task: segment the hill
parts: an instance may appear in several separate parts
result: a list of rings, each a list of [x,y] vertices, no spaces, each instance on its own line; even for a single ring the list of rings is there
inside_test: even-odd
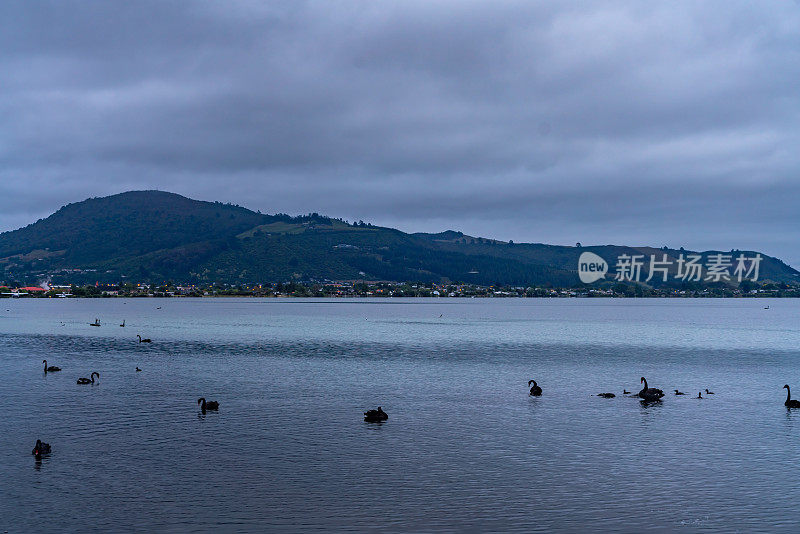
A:
[[[583,252],[592,252],[606,260],[613,275],[614,261],[622,255],[642,255],[645,259],[643,282],[647,275],[647,258],[666,256],[672,263],[669,283],[675,283],[677,258],[692,251],[616,246],[569,247],[541,244],[518,244],[470,236],[456,231],[408,234],[395,229],[361,223],[353,224],[316,214],[294,217],[285,214],[265,215],[234,205],[193,200],[179,195],[157,191],[135,191],[66,205],[55,213],[24,228],[0,234],[0,268],[5,270],[5,280],[51,279],[55,282],[138,281],[200,283],[261,283],[295,280],[351,280],[356,279],[433,282],[449,281],[480,284],[573,286],[578,283],[578,259]],[[776,258],[761,255],[759,281],[796,283],[800,274]],[[702,252],[702,263],[706,263],[717,251]],[[612,284],[611,275],[596,285]],[[726,251],[724,255],[738,256],[740,251]],[[650,284],[664,284],[656,277]],[[755,257],[755,250],[743,254]]]

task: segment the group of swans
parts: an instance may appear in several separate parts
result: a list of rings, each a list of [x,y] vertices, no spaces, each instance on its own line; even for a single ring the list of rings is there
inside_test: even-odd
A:
[[[219,406],[219,401],[208,401],[203,397],[198,399],[197,404],[201,406],[201,410],[204,414],[208,410],[218,410]],[[82,377],[77,380],[77,384],[81,385],[94,384],[96,374],[98,381],[101,375],[97,372],[92,372],[89,378]],[[43,360],[44,368],[44,373],[51,372],[60,371],[61,369],[55,366],[48,366],[46,360]],[[139,372],[142,370],[137,366],[135,371]],[[141,342],[147,342],[148,340]]]
[[[139,343],[152,343],[151,339],[147,338],[143,338],[138,334],[137,333],[138,340],[139,338]],[[98,327],[101,326],[101,325],[98,318],[96,318],[94,323],[89,323],[91,327],[92,326]],[[127,326],[126,325],[126,321],[124,319],[123,322],[118,326],[123,327]],[[63,327],[63,322],[62,325]]]
[[[638,392],[637,397],[641,398],[645,402],[658,402],[664,395],[662,390],[655,388],[650,388],[645,377],[641,377],[640,382],[644,387]],[[790,386],[787,384],[782,387],[787,390],[787,397],[784,405],[789,408],[800,408],[800,400],[791,399]],[[537,385],[536,381],[530,380],[527,385],[531,386],[530,393],[531,396],[541,396],[542,392],[542,388]],[[612,393],[601,393],[596,396],[607,398],[613,398],[616,396]],[[714,395],[715,393],[707,388],[704,389],[706,395]],[[674,391],[676,396],[684,395],[686,394],[676,389]],[[703,399],[701,390],[695,399]],[[623,390],[624,394],[629,394],[628,390]],[[369,411],[374,413],[374,410]]]
[[[641,382],[645,386],[638,392],[638,396],[647,402],[653,402],[657,401],[665,395],[662,390],[654,388],[649,388],[645,378],[641,377]],[[542,388],[537,384],[535,380],[529,380],[528,385],[531,386],[529,394],[531,396],[542,396]],[[605,398],[616,398],[615,394],[608,392],[596,394],[597,396]],[[631,394],[627,390],[623,390],[623,394]]]
[[[139,343],[152,343],[151,339],[147,338],[143,339],[138,333],[137,336],[139,339]],[[89,323],[91,327],[92,326],[98,327],[102,326],[98,318],[96,318],[94,323]],[[122,327],[126,327],[126,323],[124,319],[123,322],[118,326]],[[63,322],[62,325],[63,327]]]
[[[218,410],[219,406],[219,402],[215,401],[207,401],[202,397],[198,399],[197,404],[201,405],[201,409],[204,413],[207,410]],[[99,381],[100,375],[98,372],[92,372],[89,378],[82,377],[77,380],[77,384],[83,385],[95,383],[95,374]],[[43,360],[45,367],[45,372],[60,371],[60,368],[51,366],[48,369],[46,360]],[[137,372],[141,371],[140,367],[136,367]]]
[[[96,372],[93,372],[90,379],[88,378],[79,378],[77,382],[79,384],[87,384],[94,383],[94,378],[92,377],[96,374],[99,380],[100,375]],[[56,366],[47,366],[47,360],[43,360],[44,368],[44,373],[61,371],[61,368]],[[136,370],[138,372],[142,371],[137,365]]]
[[[641,377],[639,382],[643,384],[642,389],[635,395],[640,398],[645,402],[656,402],[665,396],[662,390],[655,388],[650,388],[645,377]],[[530,396],[542,396],[542,388],[537,384],[535,380],[531,380],[527,383],[530,387]],[[595,395],[604,398],[616,398],[615,393],[605,392]],[[792,400],[791,402],[797,405],[792,404],[792,407],[800,407],[800,401],[796,401]],[[676,389],[674,391],[676,396],[681,396],[686,394]],[[707,395],[713,395],[714,393],[706,388],[705,391]],[[630,395],[630,391],[623,389],[623,394]],[[703,399],[701,392],[694,398]],[[790,406],[788,396],[786,405]],[[788,391],[788,385],[786,387]]]

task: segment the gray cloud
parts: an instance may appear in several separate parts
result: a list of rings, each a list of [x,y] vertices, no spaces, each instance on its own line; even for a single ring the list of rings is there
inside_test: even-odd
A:
[[[566,3],[430,1],[408,2],[130,2],[20,2],[0,5],[0,229],[13,229],[46,215],[65,203],[131,189],[158,188],[204,199],[230,201],[267,212],[320,212],[395,226],[411,231],[453,229],[514,241],[611,243],[760,249],[800,266],[799,178],[800,114],[800,8],[793,2]]]

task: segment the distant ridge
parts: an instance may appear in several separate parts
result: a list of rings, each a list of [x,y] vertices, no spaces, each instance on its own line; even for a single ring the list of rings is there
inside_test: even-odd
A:
[[[267,215],[229,204],[193,200],[173,193],[158,191],[132,191],[66,205],[50,216],[18,230],[0,234],[0,280],[48,279],[78,283],[127,279],[144,282],[169,280],[192,283],[260,283],[296,280],[382,280],[436,282],[451,281],[486,285],[551,286],[564,287],[578,284],[578,258],[582,252],[591,251],[610,263],[623,254],[674,258],[692,251],[615,245],[576,247],[506,242],[471,236],[455,231],[408,234],[395,229],[360,223],[354,224],[316,214],[294,217],[285,214]],[[762,254],[759,281],[798,283],[800,273],[779,260]],[[596,285],[615,283],[608,277]],[[704,260],[716,251],[702,252]]]

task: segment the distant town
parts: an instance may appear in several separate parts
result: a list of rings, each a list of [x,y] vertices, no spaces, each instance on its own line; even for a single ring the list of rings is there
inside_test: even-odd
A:
[[[16,287],[12,285],[0,285],[0,297],[9,298],[113,298],[117,297],[136,298],[159,297],[303,297],[333,298],[342,297],[417,297],[440,298],[754,298],[800,298],[800,286],[780,283],[752,284],[735,287],[720,285],[716,287],[653,288],[637,284],[619,283],[606,287],[579,286],[566,288],[546,287],[488,286],[469,284],[448,284],[378,281],[326,281],[295,282],[249,285],[216,284],[202,285],[177,285],[167,282],[161,285],[125,282],[117,284],[71,285],[48,285]]]

